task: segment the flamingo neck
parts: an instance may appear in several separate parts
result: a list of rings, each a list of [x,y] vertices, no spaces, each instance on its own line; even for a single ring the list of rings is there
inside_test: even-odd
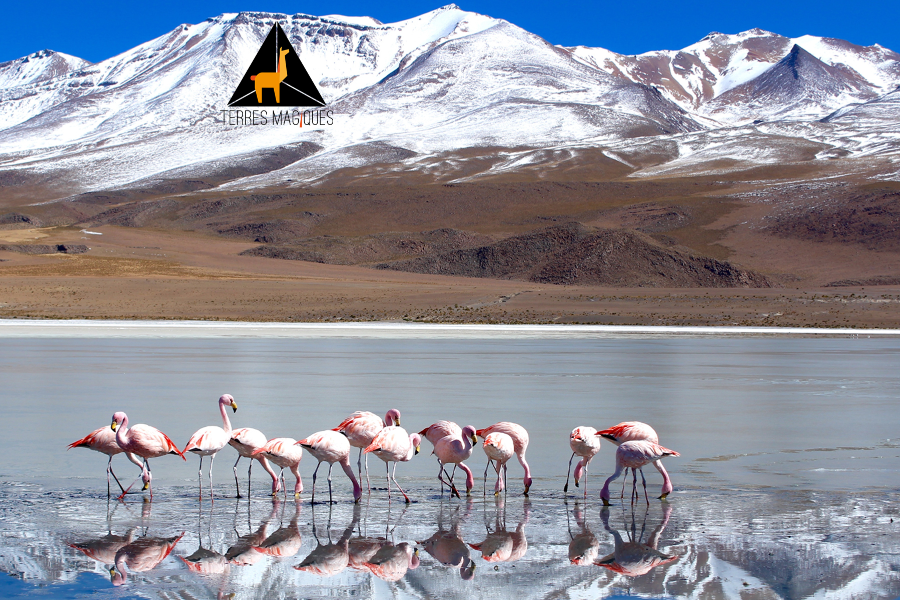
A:
[[[129,442],[128,431],[128,419],[127,415],[125,415],[121,424],[116,431],[116,442],[120,447],[125,448]]]
[[[361,487],[356,478],[351,467],[350,467],[349,462],[341,465],[343,469],[352,482],[354,499],[356,502],[361,496]]]
[[[220,412],[222,416],[223,422],[223,428],[226,433],[231,433],[232,428],[226,409],[226,404],[221,402],[219,404],[220,408]]]
[[[667,472],[660,461],[657,460],[652,463],[657,470],[659,471],[663,478],[663,484],[661,492],[663,494],[670,494],[673,490],[673,486]]]
[[[406,461],[410,461],[415,455],[415,447],[416,445],[414,437],[415,434],[410,434],[410,444],[408,452],[403,460]]]

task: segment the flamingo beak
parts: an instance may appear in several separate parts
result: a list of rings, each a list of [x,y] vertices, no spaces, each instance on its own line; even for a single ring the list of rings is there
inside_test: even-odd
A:
[[[113,431],[115,432],[117,428],[117,422],[114,420],[113,420],[110,426],[112,430]]]
[[[237,409],[237,405],[235,401],[233,400],[232,399],[231,406],[232,408],[234,413],[236,413]]]
[[[668,493],[663,493],[658,499],[662,500],[666,500]]]
[[[477,438],[475,434],[474,433],[471,437],[472,443],[474,445],[478,444],[477,443]]]
[[[414,455],[415,455],[419,454],[420,450],[420,446],[418,445],[415,447],[415,451]]]
[[[607,499],[603,498],[602,497],[603,506],[607,507],[611,506],[610,502]]]
[[[143,486],[142,491],[146,491],[149,487],[149,482],[145,482]]]
[[[116,575],[116,570],[114,567],[109,569],[109,573],[112,580],[114,580],[114,579]]]
[[[397,417],[394,424],[399,427],[400,425],[400,417]]]

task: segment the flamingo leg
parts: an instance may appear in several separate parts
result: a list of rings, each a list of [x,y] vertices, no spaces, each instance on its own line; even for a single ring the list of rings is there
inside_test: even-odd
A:
[[[391,477],[396,485],[403,495],[408,505],[411,502],[405,492],[399,484],[396,479],[396,472],[397,462],[394,462],[393,472]]]
[[[253,459],[251,457],[250,462],[248,469],[248,500],[251,494],[252,480],[251,478],[252,472]],[[239,489],[238,490],[238,498],[240,498]]]
[[[286,481],[284,475],[284,468],[282,468],[280,472],[280,478],[281,488],[283,493],[283,497],[286,501]]]
[[[635,501],[638,496],[636,485],[636,469],[632,468],[633,490],[632,488],[631,504],[633,505]]]
[[[242,497],[240,493],[239,484],[237,473],[237,466],[242,456],[239,454],[236,462],[234,463],[233,470],[236,485],[236,489],[237,499]],[[252,469],[252,458],[250,462]],[[248,492],[249,495],[249,489]]]
[[[371,492],[371,486],[369,478],[367,460],[368,462],[368,454],[366,454],[364,460],[366,476],[367,486],[370,494]],[[361,478],[360,476],[360,480],[361,482]]]
[[[588,493],[587,488],[587,483],[588,469],[586,464],[583,468],[583,480],[584,494],[584,498],[587,498]]]
[[[461,498],[460,494],[453,483],[452,476],[448,477],[445,471],[443,463],[440,463],[441,469],[439,473],[439,479],[441,479],[442,484],[446,483],[446,485],[451,489],[451,495],[456,495],[457,498]],[[441,477],[442,474],[450,480],[445,482]]]
[[[387,479],[388,493],[388,497],[390,503],[391,495],[391,489],[390,482],[391,484],[390,467],[390,463],[386,461],[385,463],[386,467]]]
[[[483,495],[486,495],[486,480],[488,472],[489,467],[492,465],[492,459],[489,458],[484,472],[484,482],[483,480],[484,490]]]
[[[111,474],[117,483],[123,493],[125,491],[117,477],[111,467],[112,456],[110,456],[108,463],[107,471],[108,487],[108,499],[111,495],[110,490],[110,484],[109,475]]]
[[[645,498],[648,505],[649,507],[649,498],[647,492],[647,487],[645,478],[642,469],[640,469],[642,480],[643,487],[645,494]]]
[[[311,498],[311,504],[314,504],[315,488],[318,468],[319,468],[321,464],[321,460],[317,465],[316,469],[314,470],[313,477],[313,486]]]
[[[504,493],[507,494],[508,492],[508,483],[507,474],[508,468],[506,463],[505,464],[504,462],[503,467]]]
[[[332,495],[332,475],[333,463],[329,463],[328,478],[327,477],[329,489],[329,504],[333,504]]]
[[[500,460],[496,461],[497,482],[495,485],[495,496],[505,489],[504,482],[503,484],[501,473],[501,467]],[[505,463],[502,467],[505,468]]]
[[[211,457],[209,472],[210,494],[211,502],[214,502],[214,497],[212,477],[212,473],[213,469],[214,461],[216,454],[213,454]]]
[[[568,489],[569,483],[569,478],[571,470],[571,465],[573,458],[574,460],[575,452],[573,452],[570,458],[570,460],[568,464],[567,473],[567,479],[566,483],[564,487],[564,494],[566,494]]]
[[[202,500],[202,465],[203,457],[204,456],[200,455],[200,460],[199,464],[198,477],[199,499]]]

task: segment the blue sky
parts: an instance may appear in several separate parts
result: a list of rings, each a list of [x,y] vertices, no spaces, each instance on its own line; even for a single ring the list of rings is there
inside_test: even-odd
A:
[[[713,31],[732,33],[758,27],[792,37],[806,34],[845,39],[864,46],[879,43],[900,53],[900,0],[870,0],[862,3],[828,0],[756,0],[752,2],[709,0],[678,2],[654,0],[595,2],[580,0],[522,0],[515,2],[499,0],[457,1],[462,9],[503,18],[556,44],[598,46],[628,55],[658,49],[681,49]],[[96,63],[169,31],[182,23],[194,23],[225,12],[252,10],[290,13],[368,15],[387,23],[409,18],[436,8],[447,2],[407,0],[380,3],[355,0],[306,1],[254,0],[127,2],[81,2],[46,0],[37,3],[7,2],[0,23],[0,63],[47,48],[72,54]]]

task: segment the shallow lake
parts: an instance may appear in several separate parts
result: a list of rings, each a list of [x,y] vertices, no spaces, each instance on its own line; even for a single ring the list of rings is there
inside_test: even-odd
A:
[[[900,597],[900,402],[900,337],[619,334],[581,328],[499,330],[360,327],[302,330],[74,326],[52,328],[0,327],[0,409],[3,415],[0,474],[0,571],[0,596],[88,597],[385,598],[886,598]],[[65,447],[125,410],[131,422],[156,425],[182,447],[200,426],[221,424],[216,401],[221,393],[232,393],[239,407],[232,424],[259,428],[269,437],[300,437],[333,427],[352,411],[400,409],[403,426],[414,432],[441,418],[481,427],[503,420],[519,422],[531,433],[527,456],[536,480],[528,498],[523,497],[522,468],[510,461],[507,494],[495,498],[490,474],[485,495],[482,478],[486,460],[479,447],[468,462],[477,476],[473,494],[457,500],[441,494],[430,443],[396,475],[414,503],[387,502],[382,461],[370,456],[372,492],[354,507],[348,479],[338,468],[333,475],[336,504],[309,504],[315,460],[307,454],[300,466],[305,490],[299,500],[270,498],[267,474],[254,468],[250,498],[235,499],[234,450],[225,448],[214,465],[215,502],[197,500],[197,456],[153,458],[154,497],[134,491],[122,502],[106,501],[106,455]],[[572,487],[564,500],[569,432],[578,424],[605,428],[627,419],[654,425],[662,444],[682,454],[664,460],[676,490],[665,503],[656,499],[661,481],[655,470],[646,468],[650,501],[629,502],[632,483],[614,485],[613,506],[604,510],[597,493],[614,466],[614,445],[605,442],[591,466],[586,489]],[[118,455],[112,465],[127,486],[137,468]],[[327,498],[327,483],[320,470],[316,500]],[[246,459],[237,468],[246,489]]]

